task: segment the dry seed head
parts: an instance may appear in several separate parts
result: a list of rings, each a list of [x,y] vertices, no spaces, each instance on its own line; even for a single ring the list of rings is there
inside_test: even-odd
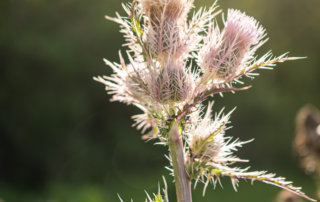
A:
[[[316,167],[320,160],[320,112],[314,107],[310,105],[306,105],[298,113],[296,121],[297,133],[294,144],[295,148],[299,154],[301,158],[301,164],[305,169],[307,173],[311,173],[315,171]]]

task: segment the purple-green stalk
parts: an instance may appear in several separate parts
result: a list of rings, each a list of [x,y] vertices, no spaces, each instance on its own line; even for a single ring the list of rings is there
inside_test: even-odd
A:
[[[179,131],[178,123],[175,121],[172,127],[169,132],[169,143],[168,143],[172,164],[173,171],[174,175],[176,191],[177,201],[180,202],[192,202],[191,185],[191,180],[186,171],[185,162],[185,153],[183,147],[182,135]]]

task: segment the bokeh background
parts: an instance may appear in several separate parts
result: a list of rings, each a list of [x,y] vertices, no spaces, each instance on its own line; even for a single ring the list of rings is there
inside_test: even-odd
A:
[[[107,58],[112,61],[118,61],[117,53],[119,49],[124,50],[121,46],[123,39],[118,30],[118,25],[104,20],[104,15],[114,16],[115,11],[121,11],[121,0],[57,0],[53,1],[37,0],[0,0],[0,108],[0,201],[11,202],[109,202],[118,201],[117,192],[125,200],[144,201],[146,190],[151,193],[157,191],[158,183],[164,175],[169,183],[169,194],[174,199],[175,195],[172,180],[164,166],[169,164],[163,155],[168,151],[164,148],[142,141],[139,132],[131,126],[133,122],[129,117],[139,112],[133,107],[118,103],[111,103],[104,91],[104,86],[92,80],[93,76],[112,73],[104,64],[101,58]],[[274,71],[260,70],[261,76],[254,80],[245,79],[247,84],[253,85],[253,89],[233,95],[227,93],[223,99],[216,97],[215,110],[219,111],[224,105],[228,111],[238,106],[231,119],[233,127],[228,134],[244,140],[255,138],[255,141],[247,145],[237,153],[240,157],[249,159],[253,170],[269,170],[294,181],[296,185],[304,187],[304,191],[314,197],[316,189],[311,177],[305,175],[292,151],[292,142],[295,131],[295,116],[299,108],[309,102],[320,108],[320,23],[320,0],[219,0],[220,7],[225,11],[229,7],[239,9],[258,19],[266,29],[270,38],[269,42],[259,51],[260,56],[271,48],[276,56],[288,51],[293,56],[308,56],[307,59],[279,64]],[[194,193],[194,201],[257,202],[272,202],[280,190],[257,182],[253,187],[249,182],[241,182],[238,192],[233,192],[231,182],[227,179],[222,181],[224,187],[208,188],[206,198],[201,198],[202,185],[199,185]],[[195,6],[209,6],[214,2],[210,0],[195,0]]]

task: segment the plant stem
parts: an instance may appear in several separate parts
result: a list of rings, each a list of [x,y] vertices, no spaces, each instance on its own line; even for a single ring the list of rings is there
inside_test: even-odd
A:
[[[169,133],[169,149],[172,161],[172,165],[174,173],[176,192],[177,198],[177,202],[192,202],[191,189],[191,183],[186,171],[184,154],[182,137],[179,131],[178,123],[176,122],[175,121]]]

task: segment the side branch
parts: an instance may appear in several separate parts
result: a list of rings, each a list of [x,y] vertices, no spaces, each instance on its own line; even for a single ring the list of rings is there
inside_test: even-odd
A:
[[[205,100],[209,97],[216,94],[221,93],[231,92],[247,90],[248,89],[252,87],[250,86],[245,86],[247,87],[237,88],[233,87],[227,88],[221,88],[215,87],[208,90],[199,94],[194,100],[193,103],[186,105],[180,113],[178,113],[177,117],[177,121],[179,121],[186,115],[191,111],[191,109]]]
[[[304,198],[310,201],[316,202],[317,200],[313,199],[309,197],[304,193],[302,192],[300,187],[294,187],[291,182],[285,181],[285,178],[281,177],[275,177],[275,174],[267,174],[265,171],[261,172],[242,172],[228,171],[220,170],[215,168],[211,171],[213,175],[216,175],[227,176],[231,178],[233,183],[234,188],[236,189],[237,185],[237,179],[240,179],[251,180],[252,184],[255,181],[259,181],[268,184],[284,189]]]

